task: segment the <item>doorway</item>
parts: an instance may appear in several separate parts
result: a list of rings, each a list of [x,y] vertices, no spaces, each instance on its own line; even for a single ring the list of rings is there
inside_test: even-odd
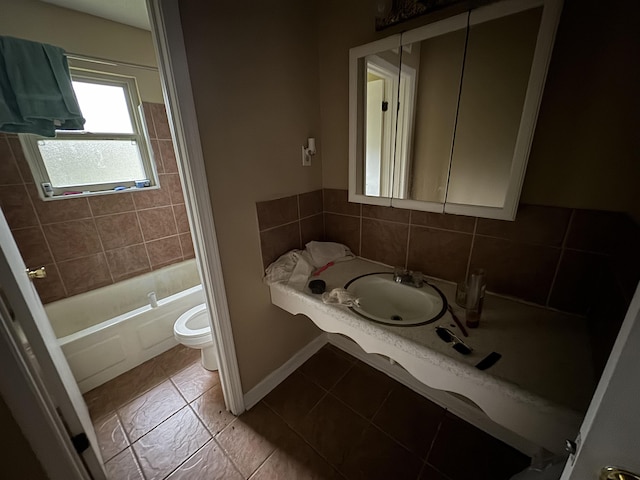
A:
[[[184,201],[176,204],[171,203],[159,207],[172,210],[175,216],[176,206],[181,204],[185,206],[185,215],[189,218],[194,239],[194,247],[204,288],[204,299],[208,304],[213,320],[213,329],[218,339],[222,389],[223,389],[227,408],[235,414],[239,414],[244,410],[244,406],[230,324],[213,222],[205,177],[202,165],[186,164],[190,153],[185,145],[185,132],[180,117],[180,109],[185,107],[176,105],[176,111],[168,113],[168,119],[173,125],[166,124],[169,137],[160,138],[156,136],[157,149],[156,153],[162,160],[163,175],[171,175],[171,187],[184,185]],[[110,70],[123,66],[130,71],[140,71],[145,80],[140,83],[148,83],[148,77],[153,74],[146,65],[123,61],[114,61],[106,55],[77,55],[75,61],[94,69],[103,68]],[[21,192],[18,198],[14,197],[16,207],[27,205],[31,208],[37,196],[28,188],[36,188],[22,180],[22,184],[12,189]],[[92,211],[87,199],[75,198],[55,203],[49,203],[45,209],[56,210],[62,215],[66,209],[58,208],[67,201],[68,205],[86,202]],[[46,41],[42,30],[32,39],[38,41]],[[126,212],[132,216],[139,216],[134,198],[134,209]],[[175,148],[170,146],[171,132],[177,137]],[[176,169],[168,173],[165,168],[173,160]],[[17,171],[18,177],[29,172],[28,168]],[[63,288],[64,296],[77,290]],[[159,107],[151,107],[150,116],[154,116]],[[174,241],[181,241],[180,235],[186,235],[177,231]],[[154,200],[150,198],[148,208],[156,207]],[[42,222],[33,228],[42,233]],[[82,219],[66,219],[65,221],[82,221],[90,217]],[[159,101],[150,103],[158,105],[164,101],[163,97]],[[55,265],[54,272],[59,276],[58,265]],[[92,216],[88,224],[97,222]],[[15,143],[18,138],[12,137],[10,142]],[[42,234],[45,244],[47,241],[46,234]],[[47,41],[55,44],[57,40],[53,39]],[[149,248],[145,244],[138,250]],[[197,132],[197,125],[190,130]],[[184,246],[179,243],[181,250],[185,251]],[[172,102],[168,99],[167,106]],[[178,154],[172,157],[174,151]],[[105,252],[99,252],[105,257]],[[90,252],[86,257],[94,254]]]

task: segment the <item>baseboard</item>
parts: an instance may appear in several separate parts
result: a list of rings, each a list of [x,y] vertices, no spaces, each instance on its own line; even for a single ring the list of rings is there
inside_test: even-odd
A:
[[[367,353],[353,341],[343,335],[327,333],[326,336],[329,343],[382,372],[431,401],[439,405],[458,417],[527,455],[533,457],[539,455],[540,447],[527,440],[508,429],[492,421],[479,407],[469,400],[460,396],[455,396],[448,392],[431,388],[419,381],[399,365],[388,358],[380,355]]]
[[[245,408],[249,410],[304,363],[327,343],[327,335],[323,332],[296,353],[285,363],[266,377],[244,395],[244,400]]]

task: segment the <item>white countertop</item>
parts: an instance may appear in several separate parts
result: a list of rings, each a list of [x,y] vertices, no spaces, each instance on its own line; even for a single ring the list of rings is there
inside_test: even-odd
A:
[[[491,419],[551,451],[561,452],[566,438],[574,438],[592,395],[595,383],[585,319],[489,294],[486,295],[479,329],[467,329],[469,336],[464,338],[448,312],[433,324],[411,327],[399,327],[371,322],[343,306],[323,304],[320,295],[314,295],[306,288],[302,292],[282,284],[272,284],[271,289],[272,303],[294,314],[305,314],[323,330],[343,334],[353,339],[367,352],[385,355],[395,360],[420,381],[433,388],[455,392],[473,400]],[[344,285],[353,278],[367,273],[391,271],[386,267],[360,258],[331,266],[316,278],[326,281],[327,291]],[[470,355],[461,355],[436,335],[435,326],[446,326],[474,350]],[[444,293],[460,320],[464,323],[464,310],[454,303],[455,285],[429,278],[429,282]],[[482,372],[474,366],[493,350],[503,355],[495,365]]]

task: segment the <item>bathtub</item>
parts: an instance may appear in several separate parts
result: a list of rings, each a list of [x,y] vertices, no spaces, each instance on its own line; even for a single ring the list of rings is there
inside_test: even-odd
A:
[[[181,314],[205,300],[195,261],[189,260],[105,287],[47,304],[45,308],[51,324],[81,391],[86,392],[106,382],[177,345],[173,335],[173,324]],[[153,307],[149,296],[153,291],[158,305]]]

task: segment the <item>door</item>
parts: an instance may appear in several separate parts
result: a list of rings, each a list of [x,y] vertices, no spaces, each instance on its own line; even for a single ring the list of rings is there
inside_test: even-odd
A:
[[[365,185],[365,195],[380,196],[381,194],[383,155],[384,119],[384,112],[382,108],[384,97],[384,79],[375,79],[367,82],[366,131],[366,146],[365,169],[366,178]]]
[[[640,375],[637,370],[640,365],[640,284],[636,291],[617,338],[580,430],[576,455],[569,458],[561,479],[566,480],[583,480],[598,479],[602,468],[606,466],[616,466],[640,476],[640,410],[638,400],[640,396]],[[610,477],[625,480],[632,477]]]
[[[21,356],[26,359],[35,380],[33,387],[43,399],[43,406],[52,403],[62,422],[57,422],[58,426],[66,429],[92,478],[103,480],[105,476],[95,434],[86,405],[56,338],[39,297],[27,274],[25,266],[4,216],[0,211],[0,256],[1,302],[5,311],[10,311],[11,315],[2,315],[3,329],[11,333],[16,341],[13,343]]]

